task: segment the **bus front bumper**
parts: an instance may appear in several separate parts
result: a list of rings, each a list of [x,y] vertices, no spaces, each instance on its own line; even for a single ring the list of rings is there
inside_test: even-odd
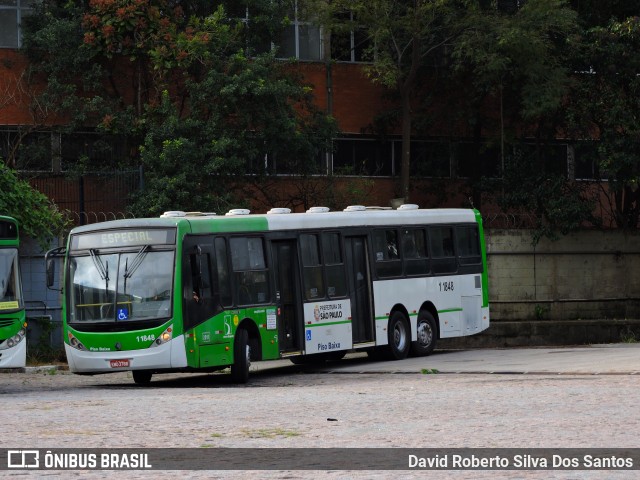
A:
[[[26,363],[27,342],[25,338],[17,344],[14,348],[0,350],[0,368],[16,368],[25,367]]]
[[[70,371],[76,373],[105,373],[134,370],[146,370],[180,368],[187,367],[186,351],[184,344],[184,336],[180,335],[168,342],[157,347],[140,350],[96,352],[97,351],[79,350],[65,343],[65,349]]]

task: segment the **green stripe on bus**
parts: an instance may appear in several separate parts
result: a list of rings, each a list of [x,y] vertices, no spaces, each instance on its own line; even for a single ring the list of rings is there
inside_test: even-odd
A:
[[[484,234],[484,229],[482,220],[482,216],[478,210],[474,209],[476,220],[478,227],[479,236],[481,244],[481,251],[482,259],[483,271],[481,275],[482,289],[482,294],[483,300],[482,307],[486,309],[489,305],[488,288],[488,270],[486,252],[486,240]]]
[[[345,324],[349,324],[352,323],[350,319],[345,321],[331,322],[325,323],[311,324],[307,324],[306,323],[305,328],[310,327],[317,327],[333,325]]]
[[[453,309],[448,309],[438,310],[437,313],[445,313],[456,312],[460,312],[464,310],[461,308],[451,308]]]

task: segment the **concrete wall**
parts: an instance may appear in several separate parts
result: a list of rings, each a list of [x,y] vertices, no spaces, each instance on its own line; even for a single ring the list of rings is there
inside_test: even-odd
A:
[[[562,237],[555,241],[543,239],[534,247],[532,243],[532,232],[527,230],[498,230],[488,229],[486,233],[488,254],[489,286],[492,320],[501,321],[526,320],[567,320],[640,318],[640,234],[625,234],[619,231],[586,231]]]

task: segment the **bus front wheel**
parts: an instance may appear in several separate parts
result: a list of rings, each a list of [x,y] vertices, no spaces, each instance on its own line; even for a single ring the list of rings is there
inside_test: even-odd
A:
[[[437,339],[437,333],[435,320],[432,314],[428,312],[424,312],[419,315],[417,322],[417,340],[411,344],[411,353],[416,356],[424,356],[429,354],[434,350]]]
[[[152,377],[152,373],[150,371],[140,370],[133,370],[132,373],[134,382],[139,385],[148,385],[150,382]]]
[[[395,311],[390,318],[388,326],[388,352],[391,359],[400,360],[406,358],[408,355],[410,347],[410,338],[409,324],[404,314],[399,311]]]
[[[234,383],[247,383],[249,377],[250,361],[250,349],[248,341],[248,334],[247,330],[240,328],[236,333],[234,347],[234,362],[231,368],[231,376]]]

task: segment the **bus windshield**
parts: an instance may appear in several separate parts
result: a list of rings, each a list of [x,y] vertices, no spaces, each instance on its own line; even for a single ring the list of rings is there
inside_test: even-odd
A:
[[[174,251],[153,251],[147,244],[132,252],[101,253],[97,250],[90,250],[88,255],[69,257],[69,270],[70,290],[68,312],[70,323],[103,323],[151,320],[170,317],[172,312],[171,304],[174,266]]]
[[[8,248],[6,249],[0,249],[0,310],[18,309],[22,304],[18,263],[18,250],[14,248]]]

